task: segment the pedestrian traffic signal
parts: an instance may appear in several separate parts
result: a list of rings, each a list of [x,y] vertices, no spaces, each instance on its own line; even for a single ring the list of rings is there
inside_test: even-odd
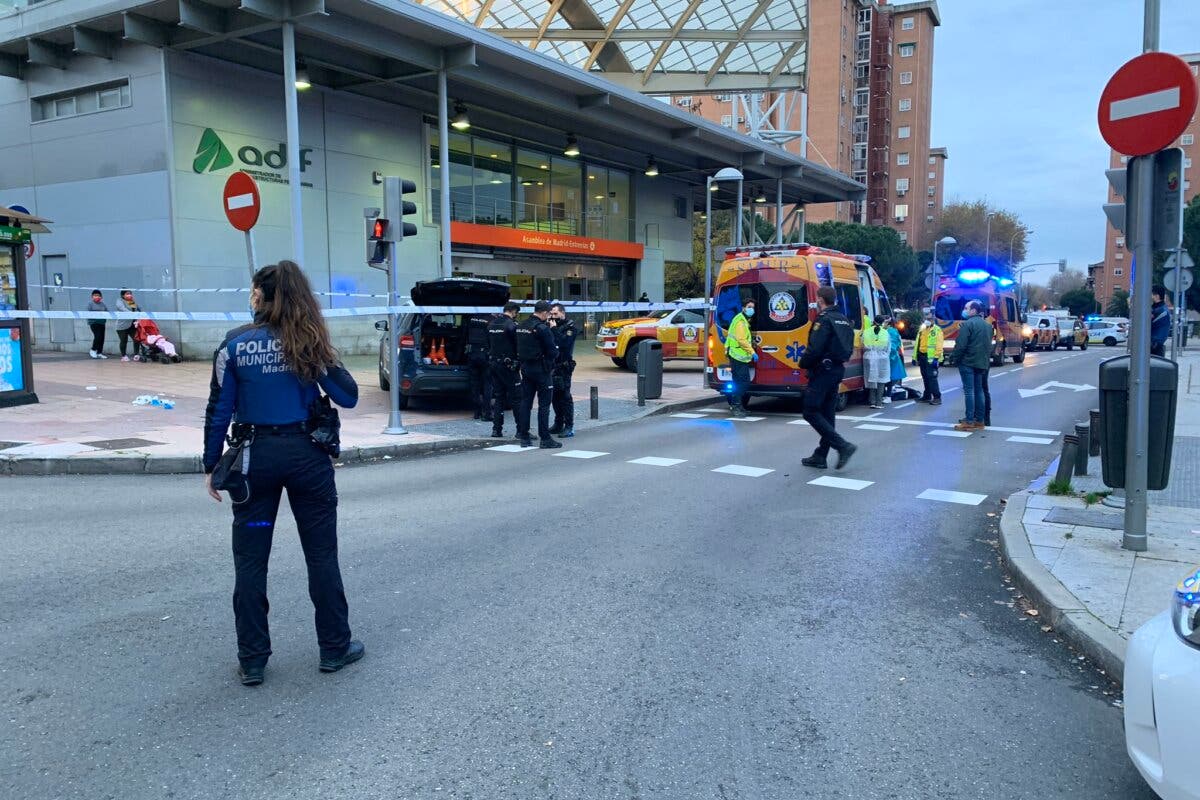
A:
[[[1103,209],[1112,227],[1121,234],[1125,234],[1126,226],[1126,202],[1104,204]],[[1108,169],[1105,173],[1115,195],[1122,200],[1126,199],[1128,179],[1128,166],[1114,169]]]
[[[365,209],[366,243],[366,262],[370,267],[387,270],[388,266],[391,246],[390,235],[391,224],[388,219],[375,216],[379,214],[379,209]]]

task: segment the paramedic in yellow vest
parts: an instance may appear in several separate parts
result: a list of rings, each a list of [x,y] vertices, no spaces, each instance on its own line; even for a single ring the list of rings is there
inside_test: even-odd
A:
[[[741,312],[735,315],[729,326],[725,345],[731,372],[731,385],[727,394],[733,417],[745,417],[745,394],[750,382],[750,364],[758,360],[758,355],[754,350],[750,323],[755,311],[755,301],[751,299],[744,302]]]
[[[919,401],[937,405],[941,404],[941,394],[938,376],[939,366],[943,359],[944,333],[941,327],[936,324],[930,313],[926,311],[923,323],[917,334],[915,349],[917,361],[923,381],[923,393]]]

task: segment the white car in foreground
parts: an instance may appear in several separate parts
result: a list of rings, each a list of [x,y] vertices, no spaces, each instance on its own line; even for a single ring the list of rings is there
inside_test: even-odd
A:
[[[1124,719],[1128,754],[1145,780],[1163,800],[1200,800],[1200,753],[1196,750],[1200,736],[1200,568],[1179,582],[1174,592],[1170,609],[1148,621],[1135,632],[1128,644],[1124,673]]]

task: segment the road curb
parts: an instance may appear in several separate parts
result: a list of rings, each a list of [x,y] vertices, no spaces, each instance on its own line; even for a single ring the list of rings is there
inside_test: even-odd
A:
[[[1123,678],[1126,641],[1089,611],[1035,556],[1024,529],[1023,521],[1030,492],[1021,491],[1009,498],[1000,519],[1000,550],[1005,565],[1017,586],[1037,609],[1044,620],[1053,627],[1060,637],[1100,665],[1113,680],[1121,684]]]
[[[137,453],[113,453],[70,457],[8,456],[0,455],[0,476],[191,474],[203,473],[200,454],[160,456]],[[337,461],[337,465],[362,465],[479,449],[495,444],[497,440],[484,436],[451,438],[411,444],[404,443],[345,447]],[[708,405],[720,398],[715,396],[679,401],[639,411],[628,417],[600,421],[590,429],[631,422],[648,417]]]

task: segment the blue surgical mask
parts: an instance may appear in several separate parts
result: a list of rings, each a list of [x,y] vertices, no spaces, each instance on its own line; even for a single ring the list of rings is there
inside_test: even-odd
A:
[[[962,312],[962,318],[965,319],[969,318],[970,314],[969,310],[964,308]]]
[[[752,318],[754,314],[755,309],[752,307],[748,307],[744,309],[744,315],[748,318]]]

